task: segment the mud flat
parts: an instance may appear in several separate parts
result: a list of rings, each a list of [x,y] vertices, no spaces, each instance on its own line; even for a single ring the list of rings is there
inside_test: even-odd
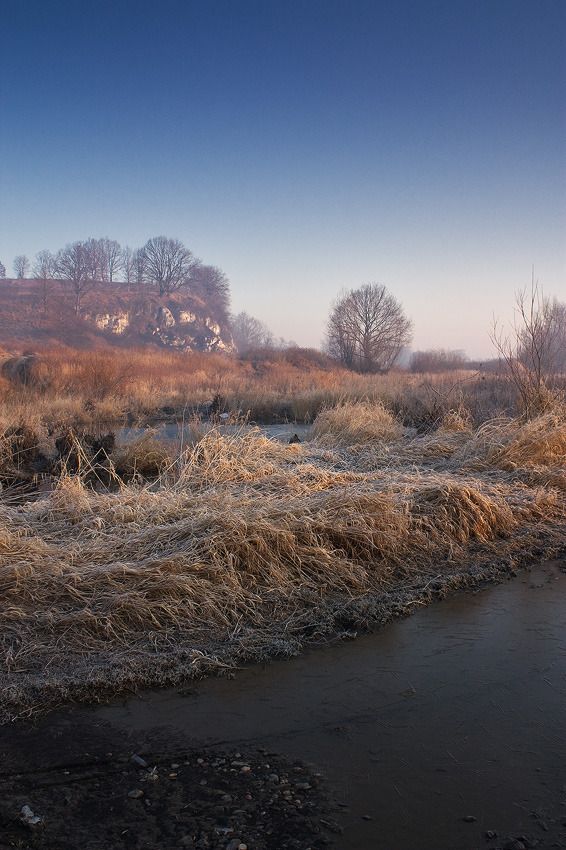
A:
[[[566,840],[566,561],[549,563],[477,593],[460,594],[421,609],[411,618],[391,623],[379,633],[309,651],[295,659],[244,668],[232,679],[208,679],[180,688],[149,692],[105,706],[72,708],[40,718],[35,725],[22,723],[0,729],[3,757],[0,847],[103,848],[85,824],[101,815],[124,830],[116,848],[228,847],[235,838],[253,848],[337,846],[349,850],[471,850],[475,848],[565,848]],[[196,756],[209,764],[227,759],[228,773],[207,779],[229,798],[244,793],[240,765],[230,771],[231,761],[251,763],[257,790],[250,795],[266,803],[243,816],[233,806],[224,812],[224,828],[240,830],[219,834],[213,815],[198,805],[202,795]],[[212,828],[213,843],[191,843],[170,826],[192,799],[192,829]],[[16,818],[23,804],[37,807],[46,824],[18,830],[19,844],[13,842]],[[143,785],[144,773],[129,761],[133,752],[160,766],[161,781]],[[274,795],[270,775],[288,776],[300,806],[286,807],[290,796]],[[189,761],[184,780],[167,775],[181,757]],[[138,788],[155,801],[153,810],[127,794]],[[78,793],[82,805],[72,809]]]

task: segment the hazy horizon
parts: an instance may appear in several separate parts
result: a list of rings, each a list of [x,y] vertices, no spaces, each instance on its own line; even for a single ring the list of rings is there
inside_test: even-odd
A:
[[[331,2],[224,2],[100,3],[90,9],[63,2],[6,2],[0,63],[0,258],[11,275],[13,256],[57,249],[79,238],[108,236],[136,248],[158,233],[179,238],[203,261],[220,266],[231,281],[233,312],[245,310],[264,321],[274,333],[304,345],[320,345],[331,302],[341,290],[373,280],[384,284],[403,304],[414,325],[413,349],[437,348],[464,349],[472,357],[489,357],[491,316],[511,320],[515,290],[530,285],[531,265],[546,294],[566,300],[566,4],[559,2],[418,2],[390,4]]]

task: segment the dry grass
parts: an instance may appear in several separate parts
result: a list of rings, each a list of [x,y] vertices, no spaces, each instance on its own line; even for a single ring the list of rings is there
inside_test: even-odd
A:
[[[18,507],[0,503],[0,648],[3,660],[1,705],[5,718],[46,707],[68,697],[101,698],[106,693],[147,684],[162,684],[235,664],[242,660],[296,652],[304,642],[344,629],[372,626],[447,588],[492,577],[530,558],[555,553],[564,547],[566,490],[551,479],[566,458],[566,421],[557,414],[529,423],[498,421],[477,430],[450,426],[425,437],[408,439],[383,407],[364,404],[322,411],[313,430],[331,441],[286,445],[267,439],[256,429],[228,437],[211,430],[171,460],[151,436],[124,450],[134,480],[115,493],[95,491],[79,476],[62,476],[51,494]],[[134,474],[147,461],[162,475],[155,484],[141,486]]]
[[[314,436],[322,440],[327,444],[342,443],[349,445],[380,442],[390,442],[401,437],[402,433],[402,426],[382,404],[372,404],[368,402],[344,402],[335,407],[323,409],[316,418],[313,429]]]
[[[298,351],[264,353],[246,361],[220,354],[139,349],[84,351],[66,348],[41,351],[35,371],[37,380],[30,386],[17,386],[0,377],[0,424],[28,424],[37,419],[47,428],[92,427],[100,423],[128,421],[147,423],[163,417],[188,418],[218,396],[225,411],[238,413],[256,422],[297,421],[311,423],[322,410],[342,403],[379,402],[406,426],[416,427],[421,432],[434,429],[452,415],[475,426],[495,417],[517,415],[519,411],[517,392],[512,383],[503,376],[462,371],[427,376],[396,372],[385,375],[357,375],[333,365],[320,356]],[[9,357],[7,352],[0,352],[0,363]]]

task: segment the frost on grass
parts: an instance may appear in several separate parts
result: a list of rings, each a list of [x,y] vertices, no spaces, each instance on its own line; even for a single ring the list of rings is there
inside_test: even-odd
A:
[[[258,430],[225,437],[212,430],[169,465],[152,485],[124,484],[118,492],[96,492],[78,476],[63,476],[45,497],[20,506],[0,505],[0,650],[3,658],[1,707],[4,719],[47,708],[69,698],[101,699],[116,692],[229,670],[242,661],[296,654],[306,642],[377,626],[453,589],[505,574],[523,562],[562,550],[566,534],[566,422],[561,415],[546,415],[530,422],[498,419],[479,428],[441,426],[436,433],[408,440],[393,418],[382,408],[364,404],[321,413],[312,442],[288,446],[266,439]],[[135,464],[143,464],[143,447],[138,447]]]

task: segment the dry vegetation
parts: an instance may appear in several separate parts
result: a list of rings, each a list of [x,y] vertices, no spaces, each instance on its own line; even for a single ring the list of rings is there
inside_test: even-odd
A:
[[[32,367],[28,385],[0,377],[0,427],[27,425],[37,428],[41,425],[49,429],[125,423],[145,423],[164,418],[188,419],[206,409],[213,399],[217,399],[217,412],[225,411],[261,423],[283,421],[312,422],[322,409],[348,402],[380,402],[404,424],[425,431],[437,426],[447,414],[462,408],[476,425],[500,415],[515,415],[520,412],[516,388],[508,377],[465,371],[420,376],[397,371],[382,375],[357,375],[341,368],[315,351],[293,349],[283,352],[263,352],[241,359],[215,354],[168,352],[156,349],[84,351],[60,348],[42,352]],[[0,361],[5,362],[10,355],[0,353]]]
[[[6,720],[71,698],[101,699],[107,694],[144,685],[170,683],[209,671],[229,670],[242,661],[296,653],[305,642],[378,625],[456,587],[464,587],[504,575],[522,563],[564,551],[566,513],[566,420],[563,409],[530,421],[499,419],[474,428],[462,408],[447,413],[437,429],[423,436],[408,436],[391,412],[367,401],[321,411],[314,424],[314,441],[289,446],[268,439],[255,429],[227,437],[213,430],[197,438],[177,457],[168,458],[150,439],[129,450],[131,468],[139,468],[145,454],[156,463],[161,477],[149,485],[134,479],[114,493],[87,485],[85,474],[62,474],[51,492],[19,506],[0,502],[0,643],[3,661],[1,709]]]

